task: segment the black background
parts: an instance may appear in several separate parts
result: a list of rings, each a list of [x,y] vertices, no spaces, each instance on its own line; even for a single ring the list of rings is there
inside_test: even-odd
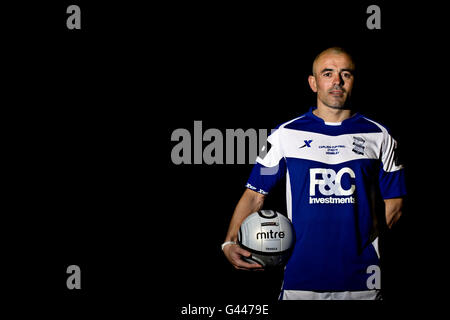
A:
[[[433,71],[443,69],[440,9],[432,6],[418,8],[412,4],[396,7],[384,2],[339,3],[295,6],[270,3],[173,3],[162,6],[113,2],[62,1],[54,4],[22,4],[7,11],[12,19],[6,23],[5,94],[9,99],[5,106],[4,128],[7,166],[5,244],[7,252],[5,281],[11,282],[10,296],[14,300],[36,302],[37,308],[77,312],[88,309],[113,314],[117,309],[150,314],[164,308],[169,316],[177,316],[181,306],[254,302],[268,302],[280,309],[296,310],[296,305],[275,304],[281,282],[280,272],[247,273],[234,270],[220,250],[233,210],[243,191],[252,165],[174,165],[171,160],[171,133],[179,127],[193,132],[194,120],[202,120],[203,129],[268,129],[305,113],[316,100],[306,81],[315,55],[322,50],[334,45],[346,47],[354,56],[358,69],[353,101],[357,110],[389,127],[401,146],[407,174],[408,198],[401,222],[382,239],[384,303],[389,306],[398,301],[436,301],[436,291],[444,286],[446,269],[443,260],[443,198],[438,193],[446,169],[435,165],[444,155],[438,123],[445,100],[436,101],[439,82]],[[82,30],[67,30],[65,10],[69,4],[79,4],[82,14]],[[66,268],[73,263],[82,269],[82,290],[66,289]],[[381,9],[381,30],[368,30],[366,7],[377,3]],[[285,212],[284,188],[282,184],[266,201],[265,207]]]

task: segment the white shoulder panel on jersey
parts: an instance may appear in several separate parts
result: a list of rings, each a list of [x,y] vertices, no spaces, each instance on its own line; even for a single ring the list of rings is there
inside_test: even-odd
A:
[[[266,167],[274,167],[278,165],[280,160],[284,157],[281,150],[280,133],[284,130],[284,127],[292,122],[304,117],[304,115],[284,123],[268,137],[267,141],[271,144],[271,148],[263,158],[257,156],[256,162],[261,164]]]
[[[395,153],[397,146],[397,142],[388,132],[385,127],[374,121],[364,117],[364,119],[373,123],[379,127],[383,134],[383,142],[381,146],[381,159],[383,166],[383,170],[386,172],[393,172],[398,170],[403,169],[403,165],[399,164],[396,164],[395,157],[396,157]]]

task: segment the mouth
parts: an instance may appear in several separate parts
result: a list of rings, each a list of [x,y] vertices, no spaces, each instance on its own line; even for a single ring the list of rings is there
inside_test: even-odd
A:
[[[333,90],[329,92],[332,96],[343,96],[344,92],[341,90]]]

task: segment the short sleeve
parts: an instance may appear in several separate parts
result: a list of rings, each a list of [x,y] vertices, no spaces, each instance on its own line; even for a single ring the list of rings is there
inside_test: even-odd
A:
[[[276,130],[268,137],[267,144],[270,148],[267,153],[263,158],[258,157],[245,187],[262,194],[268,194],[273,187],[286,175],[286,162],[283,156],[279,137],[280,131]]]
[[[385,133],[385,135],[382,146],[381,160],[382,164],[380,169],[379,182],[381,194],[384,199],[404,197],[406,194],[406,188],[404,167],[400,160],[397,142],[389,133]]]

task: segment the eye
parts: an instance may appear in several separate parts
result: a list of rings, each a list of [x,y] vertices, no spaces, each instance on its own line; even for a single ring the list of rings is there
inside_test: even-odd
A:
[[[352,76],[352,74],[347,72],[345,73],[343,73],[342,76],[347,79],[350,79]]]
[[[322,75],[325,77],[330,77],[331,76],[331,72],[326,72]]]

